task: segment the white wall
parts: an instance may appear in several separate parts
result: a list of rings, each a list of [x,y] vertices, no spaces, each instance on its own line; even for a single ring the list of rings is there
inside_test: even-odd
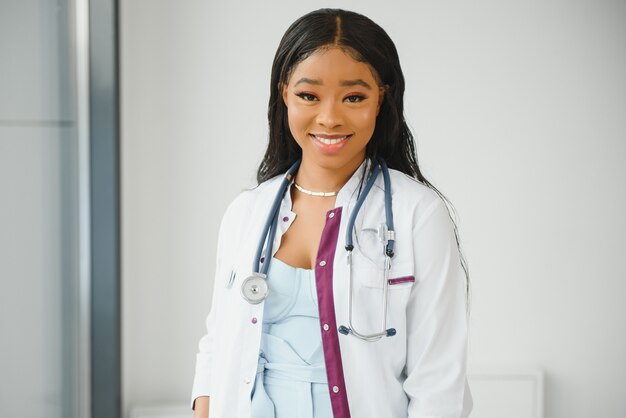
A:
[[[420,163],[427,177],[451,199],[460,214],[461,243],[469,263],[473,290],[469,357],[473,369],[485,366],[531,366],[545,369],[545,417],[552,418],[625,417],[626,358],[626,307],[621,301],[626,293],[626,274],[620,265],[625,252],[626,214],[626,1],[565,1],[385,2],[373,1],[229,2],[136,0],[121,2],[122,79],[123,369],[125,411],[134,406],[188,402],[198,339],[204,333],[204,319],[209,309],[218,222],[227,203],[245,186],[251,185],[266,143],[266,109],[271,61],[283,31],[301,14],[324,5],[339,6],[366,14],[385,28],[397,45],[407,81],[407,118],[417,134]]]

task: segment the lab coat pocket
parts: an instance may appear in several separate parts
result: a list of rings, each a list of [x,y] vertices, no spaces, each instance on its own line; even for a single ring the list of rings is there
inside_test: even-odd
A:
[[[353,279],[362,286],[368,288],[375,288],[382,289],[384,284],[385,263],[386,263],[385,247],[383,241],[381,241],[379,227],[372,225],[361,228],[356,236],[356,244],[353,253]],[[389,290],[411,289],[415,282],[415,278],[413,268],[413,263],[408,259],[399,259],[397,255],[391,258],[391,269],[388,276]]]
[[[352,256],[352,279],[356,286],[372,288],[382,288],[384,279],[384,260],[377,265],[364,255],[356,246]]]
[[[393,263],[393,257],[388,279],[387,298],[387,305],[385,310],[384,273],[384,263],[379,266],[373,266],[362,259],[362,255],[355,253],[353,259],[352,279],[353,289],[351,294],[353,299],[352,317],[352,326],[360,332],[366,334],[370,334],[380,332],[382,319],[386,316],[387,326],[395,328],[399,334],[404,335],[404,314],[409,301],[412,287],[415,281],[412,265],[407,264]]]
[[[383,243],[379,240],[377,228],[371,227],[363,227],[355,236],[355,244],[353,252],[352,275],[356,284],[366,287],[382,287],[384,276],[385,257]]]
[[[385,277],[384,264],[385,262],[384,257],[379,265],[374,265],[359,252],[355,252],[353,256],[353,268],[352,275],[354,282],[360,286],[367,288],[372,288],[383,289]],[[391,264],[391,269],[388,276],[389,290],[411,289],[415,282],[415,278],[412,264],[402,263],[396,263],[392,257]]]

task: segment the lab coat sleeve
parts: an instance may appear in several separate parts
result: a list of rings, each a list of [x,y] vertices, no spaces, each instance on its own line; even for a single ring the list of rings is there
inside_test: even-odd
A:
[[[207,333],[199,339],[198,350],[196,357],[195,374],[193,383],[191,399],[191,408],[194,409],[195,399],[200,396],[211,396],[212,356],[216,342],[215,334],[216,332],[215,320],[216,314],[216,307],[220,292],[225,284],[219,280],[223,262],[223,253],[225,245],[227,222],[227,214],[225,214],[221,222],[218,237],[216,256],[216,265],[214,279],[212,302],[210,310],[206,320],[206,327]]]
[[[467,326],[466,299],[466,278],[461,264],[452,222],[445,203],[438,196],[424,211],[414,224],[413,230],[416,282],[412,289],[407,307],[407,337],[406,378],[404,388],[409,398],[408,418],[453,418],[466,417],[471,409],[471,396],[466,386]]]

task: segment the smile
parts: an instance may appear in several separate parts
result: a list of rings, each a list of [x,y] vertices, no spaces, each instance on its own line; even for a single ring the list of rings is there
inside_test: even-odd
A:
[[[310,134],[311,137],[317,141],[327,145],[333,145],[344,141],[352,136],[353,135],[345,135],[341,136],[331,135],[320,135]]]

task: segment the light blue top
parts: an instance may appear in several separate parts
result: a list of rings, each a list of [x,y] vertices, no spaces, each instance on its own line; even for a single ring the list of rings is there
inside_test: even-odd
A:
[[[332,418],[333,414],[331,406],[326,375],[317,301],[317,295],[314,270],[295,267],[287,264],[276,258],[272,258],[267,275],[269,294],[265,301],[264,310],[263,331],[257,371],[251,402],[252,418]]]

